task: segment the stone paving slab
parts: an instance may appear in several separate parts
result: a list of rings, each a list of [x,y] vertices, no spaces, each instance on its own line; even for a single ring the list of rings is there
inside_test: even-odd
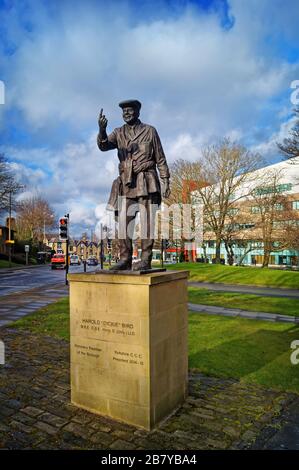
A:
[[[212,315],[219,315],[237,317],[258,320],[272,321],[276,322],[299,323],[299,317],[283,315],[274,314],[270,313],[262,312],[249,311],[240,309],[232,309],[223,307],[200,304],[188,303],[188,308],[193,312],[204,313]]]
[[[262,434],[261,446],[266,449],[267,439],[273,438],[277,430],[280,415],[292,405],[298,406],[298,395],[268,390],[255,385],[242,383],[237,380],[208,377],[195,371],[190,371],[189,396],[185,403],[173,415],[154,430],[149,432],[84,411],[70,404],[69,369],[69,342],[5,327],[0,329],[0,339],[5,342],[6,356],[6,365],[0,367],[0,449],[144,449],[149,450],[244,449],[251,448]]]
[[[54,286],[49,287],[45,286],[41,290],[39,287],[18,293],[9,294],[1,297],[0,299],[1,303],[0,316],[0,327],[8,324],[17,317],[24,316],[52,303],[57,300],[68,295],[69,292],[68,287],[60,283]]]
[[[225,292],[246,293],[263,296],[280,297],[299,298],[299,289],[280,288],[276,287],[255,286],[240,284],[211,283],[207,282],[203,282],[189,281],[188,286],[192,287],[203,288],[216,291]]]

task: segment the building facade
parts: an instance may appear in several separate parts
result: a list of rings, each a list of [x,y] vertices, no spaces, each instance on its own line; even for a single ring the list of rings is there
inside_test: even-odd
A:
[[[276,266],[299,266],[299,240],[292,240],[288,246],[279,247],[283,238],[288,231],[288,227],[299,236],[299,156],[291,161],[280,162],[263,168],[252,173],[252,181],[259,189],[261,195],[275,193],[283,199],[283,203],[277,203],[275,209],[276,215],[273,224],[273,237],[277,236],[277,242],[274,241],[273,246],[277,243],[277,247],[271,252],[269,265]],[[262,265],[264,257],[264,245],[260,225],[260,215],[261,209],[256,203],[256,199],[253,195],[239,199],[232,209],[231,219],[235,225],[234,239],[232,244],[233,264],[256,265]],[[193,244],[190,261],[214,262],[215,256],[216,242],[214,233],[204,225],[203,230],[203,242],[200,246]],[[259,183],[266,174],[280,174],[279,183],[274,187],[267,185],[260,187]],[[221,258],[226,265],[230,261],[224,239],[221,243]],[[248,191],[248,186],[239,188],[240,195]],[[195,198],[199,195],[194,190],[193,194]]]

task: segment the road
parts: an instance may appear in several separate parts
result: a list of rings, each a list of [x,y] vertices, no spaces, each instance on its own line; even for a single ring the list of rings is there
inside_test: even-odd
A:
[[[50,265],[45,266],[41,266],[19,269],[1,269],[0,274],[0,326],[4,326],[21,317],[37,310],[63,297],[68,295],[68,286],[65,285],[65,270],[51,270]],[[83,272],[83,265],[70,267],[70,272]],[[96,267],[92,266],[87,268],[88,273],[94,271]]]
[[[65,270],[60,269],[52,270],[49,265],[43,265],[36,267],[32,267],[21,269],[13,269],[9,270],[3,269],[0,270],[0,296],[27,291],[36,288],[43,288],[60,284],[64,286],[65,280]],[[83,272],[83,265],[78,266],[70,266],[70,272]],[[93,271],[98,267],[92,266],[86,268],[88,272]]]

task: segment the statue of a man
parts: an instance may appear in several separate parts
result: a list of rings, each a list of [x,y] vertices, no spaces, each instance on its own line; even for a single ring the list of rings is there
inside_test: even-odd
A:
[[[121,127],[115,129],[108,137],[106,130],[108,122],[102,109],[99,116],[99,132],[97,141],[99,149],[103,151],[117,149],[119,161],[119,176],[113,183],[108,204],[117,210],[118,197],[122,196],[125,201],[126,211],[125,220],[126,228],[135,219],[136,213],[132,215],[130,205],[142,205],[145,211],[139,211],[141,217],[140,224],[147,224],[146,231],[147,236],[141,238],[141,247],[142,251],[140,263],[133,269],[144,270],[151,269],[152,252],[154,241],[152,227],[150,227],[150,214],[152,205],[161,205],[161,195],[165,198],[170,196],[169,181],[170,175],[164,152],[156,129],[149,125],[142,123],[139,119],[141,104],[138,100],[127,100],[118,104],[123,109],[123,117],[125,124]],[[120,252],[120,261],[110,269],[117,270],[130,270],[132,266],[132,237],[127,233],[125,238],[119,238]],[[158,169],[162,185],[162,191],[157,171]],[[145,222],[141,212],[146,214]]]

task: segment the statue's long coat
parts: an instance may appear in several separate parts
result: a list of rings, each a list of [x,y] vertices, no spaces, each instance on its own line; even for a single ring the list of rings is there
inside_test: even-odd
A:
[[[119,195],[125,196],[129,198],[135,198],[147,196],[153,193],[158,193],[160,196],[159,204],[161,201],[161,191],[157,168],[161,178],[169,178],[169,170],[159,136],[155,128],[151,126],[138,121],[136,125],[132,127],[126,124],[119,128],[117,128],[110,134],[106,140],[101,140],[99,136],[97,140],[100,150],[105,151],[114,149],[118,149],[119,167],[119,176],[113,183],[108,204],[116,209],[117,203],[117,199]]]

